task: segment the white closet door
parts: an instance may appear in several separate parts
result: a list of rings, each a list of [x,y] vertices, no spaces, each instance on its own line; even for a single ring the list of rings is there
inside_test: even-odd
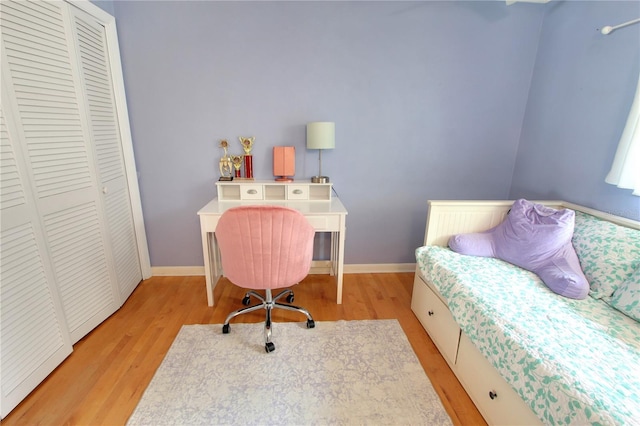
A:
[[[17,128],[8,126],[4,111],[7,100],[4,72],[2,78],[2,103],[0,107],[0,213],[2,217],[0,232],[0,330],[1,340],[0,371],[1,383],[0,414],[3,418],[32,390],[72,352],[72,348],[54,281],[37,215],[34,208],[24,165],[16,153],[19,149]]]
[[[19,143],[27,163],[38,211],[42,222],[50,257],[72,342],[74,343],[99,324],[120,306],[120,299],[107,242],[102,202],[98,188],[91,143],[79,86],[79,78],[74,67],[75,59],[73,50],[69,49],[71,37],[66,4],[58,1],[10,1],[2,0],[2,35],[7,67],[2,69],[10,80],[10,94],[15,100],[17,127],[21,128],[24,139]]]
[[[0,239],[0,292],[0,352],[0,414],[4,417],[72,351],[72,345],[115,311],[130,294],[143,277],[151,276],[137,183],[113,18],[88,1],[32,0],[0,0],[0,60],[1,70],[0,137]]]
[[[121,139],[117,116],[107,47],[105,27],[85,12],[74,7],[70,7],[82,84],[86,101],[90,134],[95,148],[94,154],[97,167],[99,184],[103,195],[109,239],[114,259],[118,285],[122,302],[124,302],[142,279],[142,275],[137,246],[129,191],[127,183]]]

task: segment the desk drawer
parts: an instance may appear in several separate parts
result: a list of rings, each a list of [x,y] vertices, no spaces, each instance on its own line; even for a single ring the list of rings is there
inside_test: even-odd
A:
[[[325,216],[305,215],[314,228],[317,232],[326,231],[330,231],[334,232],[339,230],[340,223],[340,219],[338,215]]]
[[[292,200],[309,200],[309,185],[298,185],[292,184],[287,186],[287,199]]]
[[[254,185],[245,185],[247,184],[241,186],[241,191],[240,196],[242,200],[261,200],[264,198],[263,191],[263,186],[258,184]]]

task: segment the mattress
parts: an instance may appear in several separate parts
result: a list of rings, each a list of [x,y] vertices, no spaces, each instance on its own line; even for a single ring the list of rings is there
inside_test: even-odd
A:
[[[582,300],[567,299],[550,291],[535,274],[497,259],[458,255],[445,247],[425,246],[416,250],[416,257],[420,272],[444,297],[453,316],[467,336],[545,424],[639,424],[640,420],[640,324],[599,300],[588,297]]]

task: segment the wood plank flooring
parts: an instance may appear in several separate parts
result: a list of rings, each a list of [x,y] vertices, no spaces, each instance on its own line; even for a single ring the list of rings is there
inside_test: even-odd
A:
[[[244,291],[222,278],[215,290],[216,306],[207,307],[204,277],[154,277],[141,283],[119,311],[114,314],[74,346],[74,351],[54,372],[2,421],[2,425],[124,425],[131,414],[182,325],[211,323],[222,324],[228,313],[240,307]],[[392,273],[388,274],[348,274],[344,276],[343,305],[335,304],[335,282],[327,275],[311,275],[295,288],[295,304],[308,308],[316,321],[383,319],[397,318],[455,425],[482,425],[486,424],[446,363],[410,309],[413,273]],[[274,312],[274,331],[279,321],[303,321],[304,317],[297,313],[278,310]],[[264,317],[264,310],[238,317],[232,322],[262,322]],[[380,336],[380,344],[384,345],[386,336]]]

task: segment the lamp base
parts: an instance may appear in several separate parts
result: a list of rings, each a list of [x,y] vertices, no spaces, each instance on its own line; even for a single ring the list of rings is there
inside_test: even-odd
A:
[[[314,183],[328,183],[329,181],[329,177],[325,176],[315,176],[311,178],[311,182]]]

